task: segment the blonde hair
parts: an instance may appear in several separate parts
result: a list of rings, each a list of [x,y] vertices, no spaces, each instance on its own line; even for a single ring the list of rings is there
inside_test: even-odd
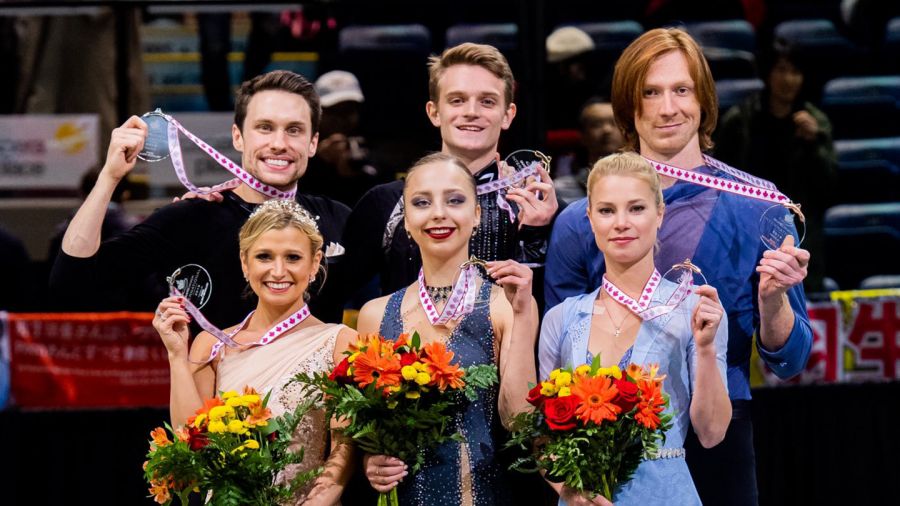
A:
[[[686,59],[690,76],[694,82],[696,98],[702,111],[699,132],[700,149],[710,149],[713,145],[711,136],[718,120],[718,103],[714,80],[706,59],[696,41],[683,30],[675,28],[658,28],[646,32],[635,40],[625,49],[616,63],[614,70],[611,94],[615,120],[623,134],[627,148],[635,151],[639,151],[639,138],[635,124],[635,115],[642,113],[642,96],[645,81],[650,68],[657,59],[672,51],[680,51]]]
[[[298,203],[292,200],[272,199],[261,204],[253,212],[241,228],[239,234],[239,249],[241,257],[245,258],[253,244],[265,233],[274,230],[282,230],[293,226],[309,238],[311,248],[310,254],[314,255],[321,250],[324,243],[324,239],[316,224],[316,218],[312,215]],[[326,274],[325,262],[321,261],[318,269],[322,272],[320,287],[324,283]],[[304,300],[308,300],[309,296],[309,287],[304,295]]]
[[[504,82],[504,91],[505,107],[509,107],[513,103],[515,79],[506,57],[496,48],[489,45],[471,43],[467,42],[447,49],[439,56],[431,56],[428,61],[429,81],[429,92],[430,100],[437,103],[440,97],[439,88],[439,82],[445,71],[453,65],[470,65],[482,67]]]
[[[445,163],[459,170],[467,176],[467,187],[471,187],[473,194],[477,195],[475,179],[464,163],[457,157],[447,153],[439,152],[435,152],[421,158],[414,163],[407,172],[403,187],[403,194],[405,195],[409,180],[414,171],[424,166],[434,163]]]
[[[665,207],[661,189],[660,179],[658,174],[648,161],[635,152],[624,152],[609,155],[597,161],[590,171],[587,181],[587,192],[588,202],[590,207],[592,189],[602,177],[614,175],[632,177],[645,181],[654,195],[657,209],[661,209]]]

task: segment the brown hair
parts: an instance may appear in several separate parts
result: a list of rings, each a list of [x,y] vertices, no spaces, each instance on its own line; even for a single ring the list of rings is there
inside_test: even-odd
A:
[[[616,122],[623,134],[627,148],[639,151],[639,139],[635,125],[635,113],[642,113],[642,100],[643,88],[650,66],[660,57],[672,51],[680,50],[687,60],[690,75],[695,84],[695,95],[702,111],[699,132],[700,148],[704,150],[712,148],[711,136],[717,122],[718,112],[718,104],[714,81],[707,62],[699,46],[685,31],[675,28],[658,28],[646,32],[634,41],[625,49],[615,65],[612,87],[612,102]]]
[[[249,102],[256,93],[269,90],[283,91],[301,96],[307,103],[310,109],[312,136],[318,132],[322,111],[319,96],[313,84],[303,76],[287,70],[275,70],[255,77],[250,80],[244,82],[236,92],[235,107],[235,117],[234,122],[243,133],[243,123],[246,117]]]
[[[647,160],[635,152],[624,152],[609,155],[597,161],[592,168],[587,179],[587,188],[588,206],[590,210],[591,193],[595,184],[603,177],[613,175],[632,177],[645,181],[654,195],[657,209],[665,206],[662,193],[659,175]]]
[[[245,258],[253,244],[265,233],[274,230],[281,230],[291,227],[298,229],[309,238],[311,247],[310,255],[314,255],[321,250],[324,243],[324,239],[315,222],[315,218],[297,202],[292,200],[270,199],[261,204],[251,215],[241,228],[239,234],[239,249],[241,257]],[[319,287],[324,283],[327,274],[324,257],[319,265],[319,270],[322,274]],[[309,286],[304,294],[304,301],[309,299]]]
[[[505,107],[509,107],[513,103],[515,78],[505,56],[496,48],[490,45],[470,43],[467,42],[447,49],[439,56],[431,56],[428,61],[429,81],[429,96],[431,101],[435,102],[439,101],[439,82],[445,71],[453,65],[472,65],[482,67],[504,82],[504,91]]]

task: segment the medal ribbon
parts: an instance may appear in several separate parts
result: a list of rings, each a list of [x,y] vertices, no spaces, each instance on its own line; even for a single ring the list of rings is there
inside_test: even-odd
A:
[[[741,183],[709,175],[702,174],[695,171],[683,169],[660,162],[645,158],[661,176],[666,176],[718,190],[783,205],[792,203],[790,199],[775,188],[772,184],[733,168],[711,157],[704,155],[704,162],[708,165],[721,170],[747,183]],[[747,181],[752,179],[752,183]]]
[[[511,222],[515,222],[515,214],[505,197],[507,188],[520,184],[528,178],[537,174],[537,170],[539,162],[535,162],[509,176],[485,183],[481,184],[476,187],[476,194],[481,195],[498,191],[497,200],[498,207],[506,211],[509,215]]]
[[[603,275],[602,287],[611,298],[623,305],[635,314],[644,320],[650,320],[668,313],[675,309],[681,301],[692,292],[693,281],[692,276],[684,276],[673,293],[669,297],[665,304],[653,307],[649,306],[662,278],[658,271],[655,269],[643,288],[638,300],[633,299]]]
[[[292,189],[284,191],[263,183],[247,172],[241,167],[191,133],[170,116],[163,115],[168,121],[167,135],[168,137],[169,151],[176,174],[181,183],[190,191],[200,194],[205,194],[235,188],[243,182],[252,189],[270,198],[293,200],[296,194],[296,184]],[[225,169],[232,174],[235,178],[205,190],[198,187],[191,183],[187,177],[181,152],[180,142],[178,136],[179,131],[183,132],[187,138],[204,151]]]
[[[478,274],[477,265],[469,265],[462,270],[444,307],[439,315],[435,305],[427,291],[424,276],[424,272],[421,268],[418,277],[419,299],[422,307],[432,325],[443,325],[451,320],[457,320],[473,311],[477,290],[475,286]]]

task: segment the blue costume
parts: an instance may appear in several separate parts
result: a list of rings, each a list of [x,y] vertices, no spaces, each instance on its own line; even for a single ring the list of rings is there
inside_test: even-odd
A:
[[[674,414],[672,427],[667,431],[664,447],[674,457],[643,461],[631,480],[620,486],[613,499],[616,505],[641,504],[667,504],[692,505],[700,502],[684,457],[682,447],[690,422],[690,407],[695,371],[694,366],[694,342],[690,326],[692,312],[700,297],[692,294],[672,311],[656,318],[643,321],[630,351],[630,360],[622,361],[643,365],[659,363],[659,373],[668,375],[663,383],[663,391],[670,396],[670,405],[667,411]],[[549,311],[545,317],[541,328],[539,349],[540,377],[547,378],[553,369],[564,366],[576,367],[589,361],[591,357],[588,347],[594,302],[597,298],[599,288],[591,293],[569,298]],[[724,316],[715,335],[717,361],[723,384],[726,380],[727,320]],[[651,305],[665,302],[675,288],[674,284],[663,280],[654,295]],[[622,358],[627,359],[629,352]]]
[[[427,451],[425,464],[418,474],[408,477],[398,487],[400,505],[456,506],[462,504],[463,490],[466,489],[477,506],[485,506],[508,503],[508,487],[505,483],[503,469],[495,456],[506,436],[497,409],[498,387],[480,390],[476,401],[465,404],[454,417],[449,430],[462,432],[465,443],[446,442],[432,451]],[[488,305],[482,305],[464,317],[447,339],[447,348],[454,353],[454,361],[463,367],[494,363],[494,332],[491,324]],[[400,308],[406,288],[390,295],[379,332],[387,339],[394,339],[404,331]],[[489,300],[492,284],[484,283],[480,289],[479,300]],[[463,472],[461,462],[464,457],[468,462],[468,470]]]
[[[671,266],[688,258],[702,269],[709,284],[715,287],[728,317],[727,385],[732,404],[732,420],[724,441],[710,451],[702,450],[695,436],[690,434],[687,441],[688,463],[703,500],[711,504],[756,505],[757,499],[750,402],[749,368],[753,335],[759,329],[760,321],[757,293],[760,278],[755,270],[765,249],[758,234],[760,215],[773,204],[677,180],[674,185],[662,191],[667,210],[658,238],[661,246],[654,263],[664,272]],[[586,214],[587,198],[569,205],[560,215],[554,225],[547,257],[545,280],[546,307],[553,307],[567,297],[582,294],[600,286],[604,265]],[[807,363],[812,343],[812,331],[806,311],[803,287],[798,285],[787,291],[787,298],[795,316],[794,325],[785,344],[778,350],[766,350],[757,342],[758,354],[779,377],[788,378],[801,372]],[[731,180],[737,178],[716,169],[701,165],[694,172]]]
[[[661,272],[688,258],[701,269],[708,282],[717,289],[722,304],[729,317],[728,387],[731,400],[750,399],[749,371],[752,337],[759,327],[759,311],[757,297],[759,277],[755,270],[765,248],[759,239],[758,226],[760,215],[773,204],[678,181],[663,191],[666,213],[659,235],[660,248],[655,261]],[[545,293],[547,307],[553,307],[568,297],[585,293],[599,287],[604,272],[603,257],[598,249],[586,214],[587,198],[571,203],[560,215],[553,228],[546,264]],[[784,346],[780,350],[770,351],[758,345],[759,354],[779,377],[788,378],[800,372],[805,366],[811,349],[812,332],[806,311],[803,289],[799,285],[788,290],[787,295],[795,316],[794,326]],[[732,180],[736,179],[719,170],[701,166],[695,172]]]

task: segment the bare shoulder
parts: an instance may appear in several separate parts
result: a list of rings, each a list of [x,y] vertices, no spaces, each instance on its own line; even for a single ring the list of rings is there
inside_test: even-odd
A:
[[[337,364],[344,351],[348,349],[350,343],[354,342],[358,338],[358,333],[354,330],[348,327],[344,326],[339,332],[336,339],[333,352],[333,356]]]
[[[359,334],[363,334],[376,333],[380,327],[390,295],[371,300],[362,306],[358,316],[357,327]]]

